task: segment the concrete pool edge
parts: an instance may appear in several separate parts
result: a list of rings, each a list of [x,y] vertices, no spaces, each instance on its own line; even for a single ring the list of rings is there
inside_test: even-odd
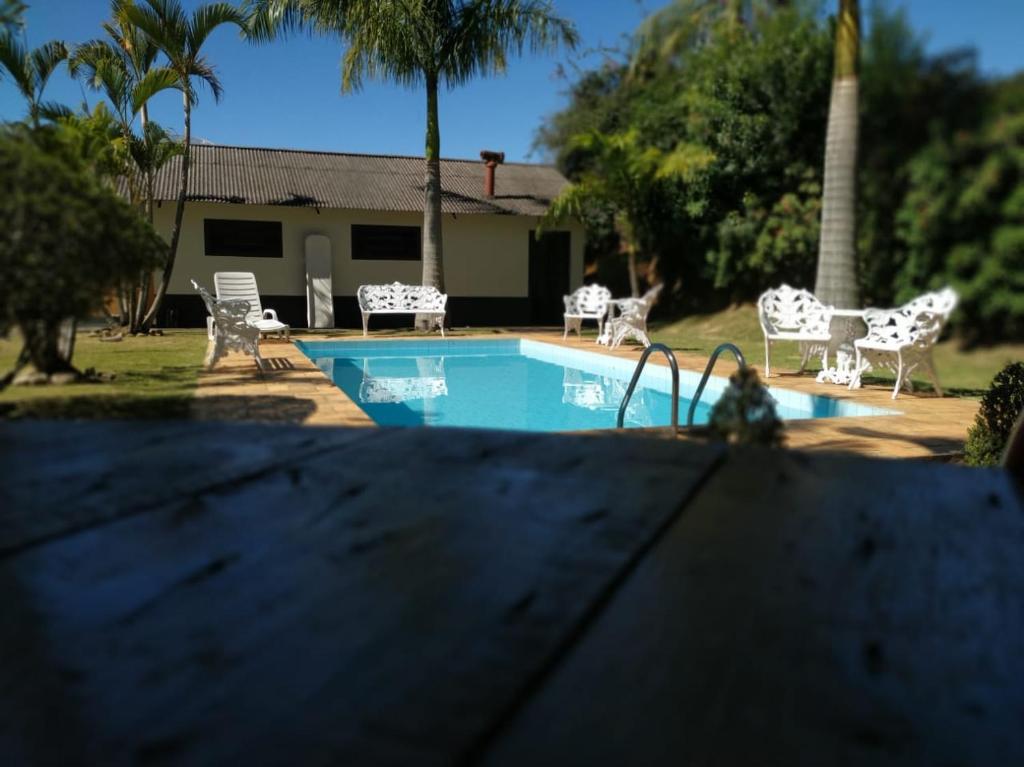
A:
[[[901,397],[895,404],[899,411],[896,415],[821,419],[787,422],[787,447],[799,450],[848,452],[879,457],[904,458],[930,458],[960,453],[967,430],[977,412],[978,402],[950,397],[939,398],[929,394]],[[285,393],[297,399],[308,399],[317,406],[311,416],[299,422],[308,425],[347,425],[377,428],[376,424],[320,371],[294,343],[270,341],[263,344],[264,356],[295,370],[278,367],[257,375],[251,359],[232,352],[213,372],[202,372],[196,391],[196,418],[203,420],[264,420],[247,417],[246,412],[208,413],[200,401],[207,394],[252,396],[268,392]],[[811,375],[798,376],[784,371],[768,380],[770,386],[821,394],[824,388],[827,396],[892,409],[888,386],[877,385],[851,392],[841,388],[816,384]],[[561,331],[532,331],[501,333],[466,333],[448,337],[450,341],[481,340],[531,339],[570,349],[580,349],[630,360],[635,364],[640,352],[635,346],[611,351],[596,347],[592,339],[562,341]],[[676,351],[681,369],[702,372],[707,357],[683,351]],[[367,343],[431,339],[426,335],[411,333],[395,336],[366,338]],[[361,336],[342,335],[324,340],[364,341]],[[300,329],[295,340],[323,340],[322,334],[310,334],[306,339]],[[662,361],[652,358],[652,365],[666,365]],[[603,432],[589,432],[598,438]]]
[[[586,374],[628,382],[634,373],[637,361],[612,354],[602,354],[606,347],[576,348],[528,337],[506,337],[498,339],[469,337],[457,339],[422,338],[382,339],[342,339],[326,341],[295,341],[298,348],[317,366],[323,368],[322,360],[339,359],[359,359],[364,352],[370,359],[383,358],[408,356],[451,357],[462,356],[467,350],[457,348],[463,345],[472,347],[470,354],[483,356],[516,354],[550,365],[574,368]],[[827,390],[803,392],[776,386],[769,381],[769,389],[780,408],[780,414],[787,422],[836,418],[875,417],[899,415],[901,411],[858,403],[848,398],[831,396]],[[671,374],[666,364],[652,365],[645,367],[640,381],[641,387],[666,394],[671,392]],[[680,368],[680,395],[685,400],[693,398],[702,374],[685,368]],[[709,377],[702,402],[714,403],[728,385],[728,378],[719,374]],[[502,428],[489,424],[486,428]],[[344,392],[351,398],[353,392]]]

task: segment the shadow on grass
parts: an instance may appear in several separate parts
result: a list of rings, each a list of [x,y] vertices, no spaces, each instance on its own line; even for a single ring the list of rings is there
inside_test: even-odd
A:
[[[100,394],[92,396],[37,398],[18,402],[0,403],[0,420],[186,420],[247,421],[298,424],[305,422],[316,410],[315,403],[293,397],[265,394],[254,396],[233,396],[217,395],[194,398],[190,396],[141,396],[135,397],[113,394]]]
[[[189,419],[191,395],[165,396],[128,396],[117,394],[97,394],[88,396],[60,397],[41,397],[0,404],[0,418],[9,420],[28,419],[76,420],[174,420]]]

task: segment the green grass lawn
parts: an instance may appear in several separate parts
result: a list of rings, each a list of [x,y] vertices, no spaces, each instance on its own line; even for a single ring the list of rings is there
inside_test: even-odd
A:
[[[189,404],[207,346],[205,332],[200,330],[170,330],[163,336],[126,337],[122,342],[103,342],[88,332],[79,332],[73,362],[80,371],[93,368],[100,373],[114,375],[110,382],[36,386],[10,386],[0,394],[0,418],[183,418],[188,416]],[[4,373],[12,367],[21,345],[14,338],[0,339],[0,370]]]
[[[708,356],[719,343],[728,342],[736,344],[744,353],[749,363],[763,370],[764,360],[764,342],[755,307],[751,305],[744,305],[713,314],[692,316],[671,323],[652,323],[651,339],[664,343],[674,349]],[[947,393],[963,396],[980,396],[988,387],[994,375],[1008,362],[1024,359],[1024,344],[1007,344],[967,351],[961,350],[956,341],[946,341],[937,346],[934,353],[935,364],[942,384]],[[773,348],[773,368],[794,369],[799,365],[798,346],[794,343],[778,343]],[[882,371],[877,378],[869,377],[868,381],[894,381],[893,377]],[[926,377],[915,377],[915,384],[924,389],[930,388]],[[812,360],[808,367],[816,370],[816,365]]]

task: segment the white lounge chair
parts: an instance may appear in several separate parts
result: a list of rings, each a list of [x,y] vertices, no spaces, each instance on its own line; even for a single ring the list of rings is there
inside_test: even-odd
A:
[[[802,355],[799,372],[803,371],[809,358],[813,355],[821,355],[822,369],[828,368],[828,349],[831,338],[830,327],[833,309],[824,305],[810,292],[783,284],[778,288],[765,291],[758,300],[758,314],[765,340],[765,365],[764,374],[766,378],[770,376],[770,357],[772,344],[777,341],[791,341],[799,343]]]
[[[249,322],[248,317],[252,312],[248,301],[241,299],[216,299],[202,286],[192,279],[192,285],[202,298],[210,315],[212,330],[206,358],[204,363],[207,370],[211,370],[219,359],[223,357],[228,350],[236,350],[253,356],[258,367],[262,370],[263,362],[259,352],[260,330]]]
[[[849,388],[860,388],[862,374],[875,365],[891,370],[897,377],[891,398],[896,399],[902,386],[912,391],[910,376],[917,367],[923,366],[932,381],[937,394],[942,397],[942,391],[932,358],[932,349],[957,302],[957,295],[953,289],[947,287],[941,291],[925,294],[897,309],[867,309],[864,314],[864,320],[868,327],[868,335],[854,341],[855,354],[854,375]]]
[[[646,347],[651,344],[648,334],[647,323],[648,316],[660,293],[663,286],[659,284],[648,290],[643,297],[620,299],[611,302],[611,306],[618,308],[619,316],[612,316],[612,310],[609,314],[608,325],[605,334],[598,340],[608,344],[610,348],[615,348],[628,338],[633,338]]]
[[[563,339],[567,338],[569,331],[574,329],[581,338],[581,328],[583,320],[596,320],[598,325],[598,338],[603,335],[604,324],[608,311],[608,303],[611,298],[611,293],[609,289],[601,285],[593,284],[578,288],[572,294],[563,296],[564,306],[564,328]]]
[[[257,328],[261,334],[275,333],[282,334],[286,340],[290,337],[290,326],[279,321],[275,310],[262,308],[255,275],[249,272],[215,272],[214,277],[217,300],[243,300],[249,303],[250,309],[247,318],[249,324]]]

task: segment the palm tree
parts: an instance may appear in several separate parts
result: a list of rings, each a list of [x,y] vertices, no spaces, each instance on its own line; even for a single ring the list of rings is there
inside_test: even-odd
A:
[[[570,142],[570,150],[582,152],[589,158],[588,169],[574,182],[568,185],[553,201],[539,231],[570,217],[585,219],[594,207],[613,210],[615,230],[626,254],[632,296],[640,296],[637,261],[651,195],[657,195],[662,182],[690,182],[714,161],[714,155],[706,148],[695,144],[682,143],[669,153],[643,144],[637,130],[631,129],[623,133],[609,134],[593,131],[575,136]]]
[[[825,303],[841,308],[857,308],[859,301],[855,240],[856,169],[858,134],[858,91],[859,15],[858,0],[840,0],[835,49],[835,64],[826,140],[822,212],[815,294]]]
[[[273,38],[278,32],[301,28],[324,34],[338,36],[348,44],[342,63],[342,91],[359,90],[364,76],[389,80],[408,87],[424,87],[426,92],[425,181],[422,284],[444,290],[442,227],[442,197],[438,95],[441,84],[454,89],[477,76],[505,71],[509,52],[553,50],[561,43],[573,48],[578,40],[573,24],[554,15],[551,3],[545,0],[247,0],[253,14],[249,32],[257,42]]]
[[[89,87],[104,94],[113,108],[123,142],[122,155],[127,162],[132,160],[133,146],[139,139],[134,132],[134,124],[137,116],[141,123],[142,141],[146,141],[148,121],[148,101],[161,91],[177,88],[179,80],[177,73],[168,67],[155,67],[156,49],[142,41],[137,44],[129,42],[133,33],[132,29],[108,23],[104,25],[112,40],[92,40],[74,47],[69,62],[69,69],[74,77],[82,77]],[[143,178],[145,188],[152,188],[152,179],[145,176],[145,169],[137,165],[125,168],[127,178],[133,182]],[[142,198],[151,224],[153,220],[153,199],[132,188],[134,201]],[[132,0],[112,0],[116,20],[124,8],[132,4]],[[150,138],[166,138],[166,132],[149,133]]]
[[[51,119],[68,114],[69,110],[61,105],[43,102],[43,92],[50,77],[60,63],[68,58],[67,46],[61,41],[50,41],[35,49],[30,51],[17,39],[12,30],[0,33],[0,75],[5,70],[25,99],[28,105],[30,122],[34,126],[38,126],[42,118]]]
[[[104,94],[113,107],[119,134],[116,156],[121,160],[121,177],[128,181],[132,203],[142,204],[151,225],[154,218],[154,176],[161,166],[180,153],[177,142],[173,142],[164,130],[148,120],[148,101],[159,92],[177,87],[179,80],[177,73],[168,67],[155,67],[158,50],[151,40],[139,32],[127,19],[127,9],[134,5],[133,0],[112,0],[112,20],[102,25],[110,39],[91,40],[75,47],[69,61],[69,68],[73,76],[82,77],[91,88]],[[150,277],[142,274],[136,285],[127,286],[121,298],[121,314],[132,333],[141,332],[144,313],[149,303]],[[134,125],[137,115],[141,123],[141,136],[135,134]]]
[[[191,148],[191,112],[197,100],[194,80],[208,85],[216,101],[220,100],[222,87],[211,64],[202,53],[203,45],[216,28],[225,24],[234,24],[244,31],[246,27],[246,15],[230,3],[218,2],[201,5],[189,15],[184,11],[179,0],[145,0],[145,5],[124,4],[123,18],[143,34],[167,59],[167,66],[177,77],[176,87],[182,92],[184,128],[178,194],[171,238],[160,284],[153,302],[142,321],[143,326],[149,326],[156,316],[169,285],[180,239],[189,176]]]

